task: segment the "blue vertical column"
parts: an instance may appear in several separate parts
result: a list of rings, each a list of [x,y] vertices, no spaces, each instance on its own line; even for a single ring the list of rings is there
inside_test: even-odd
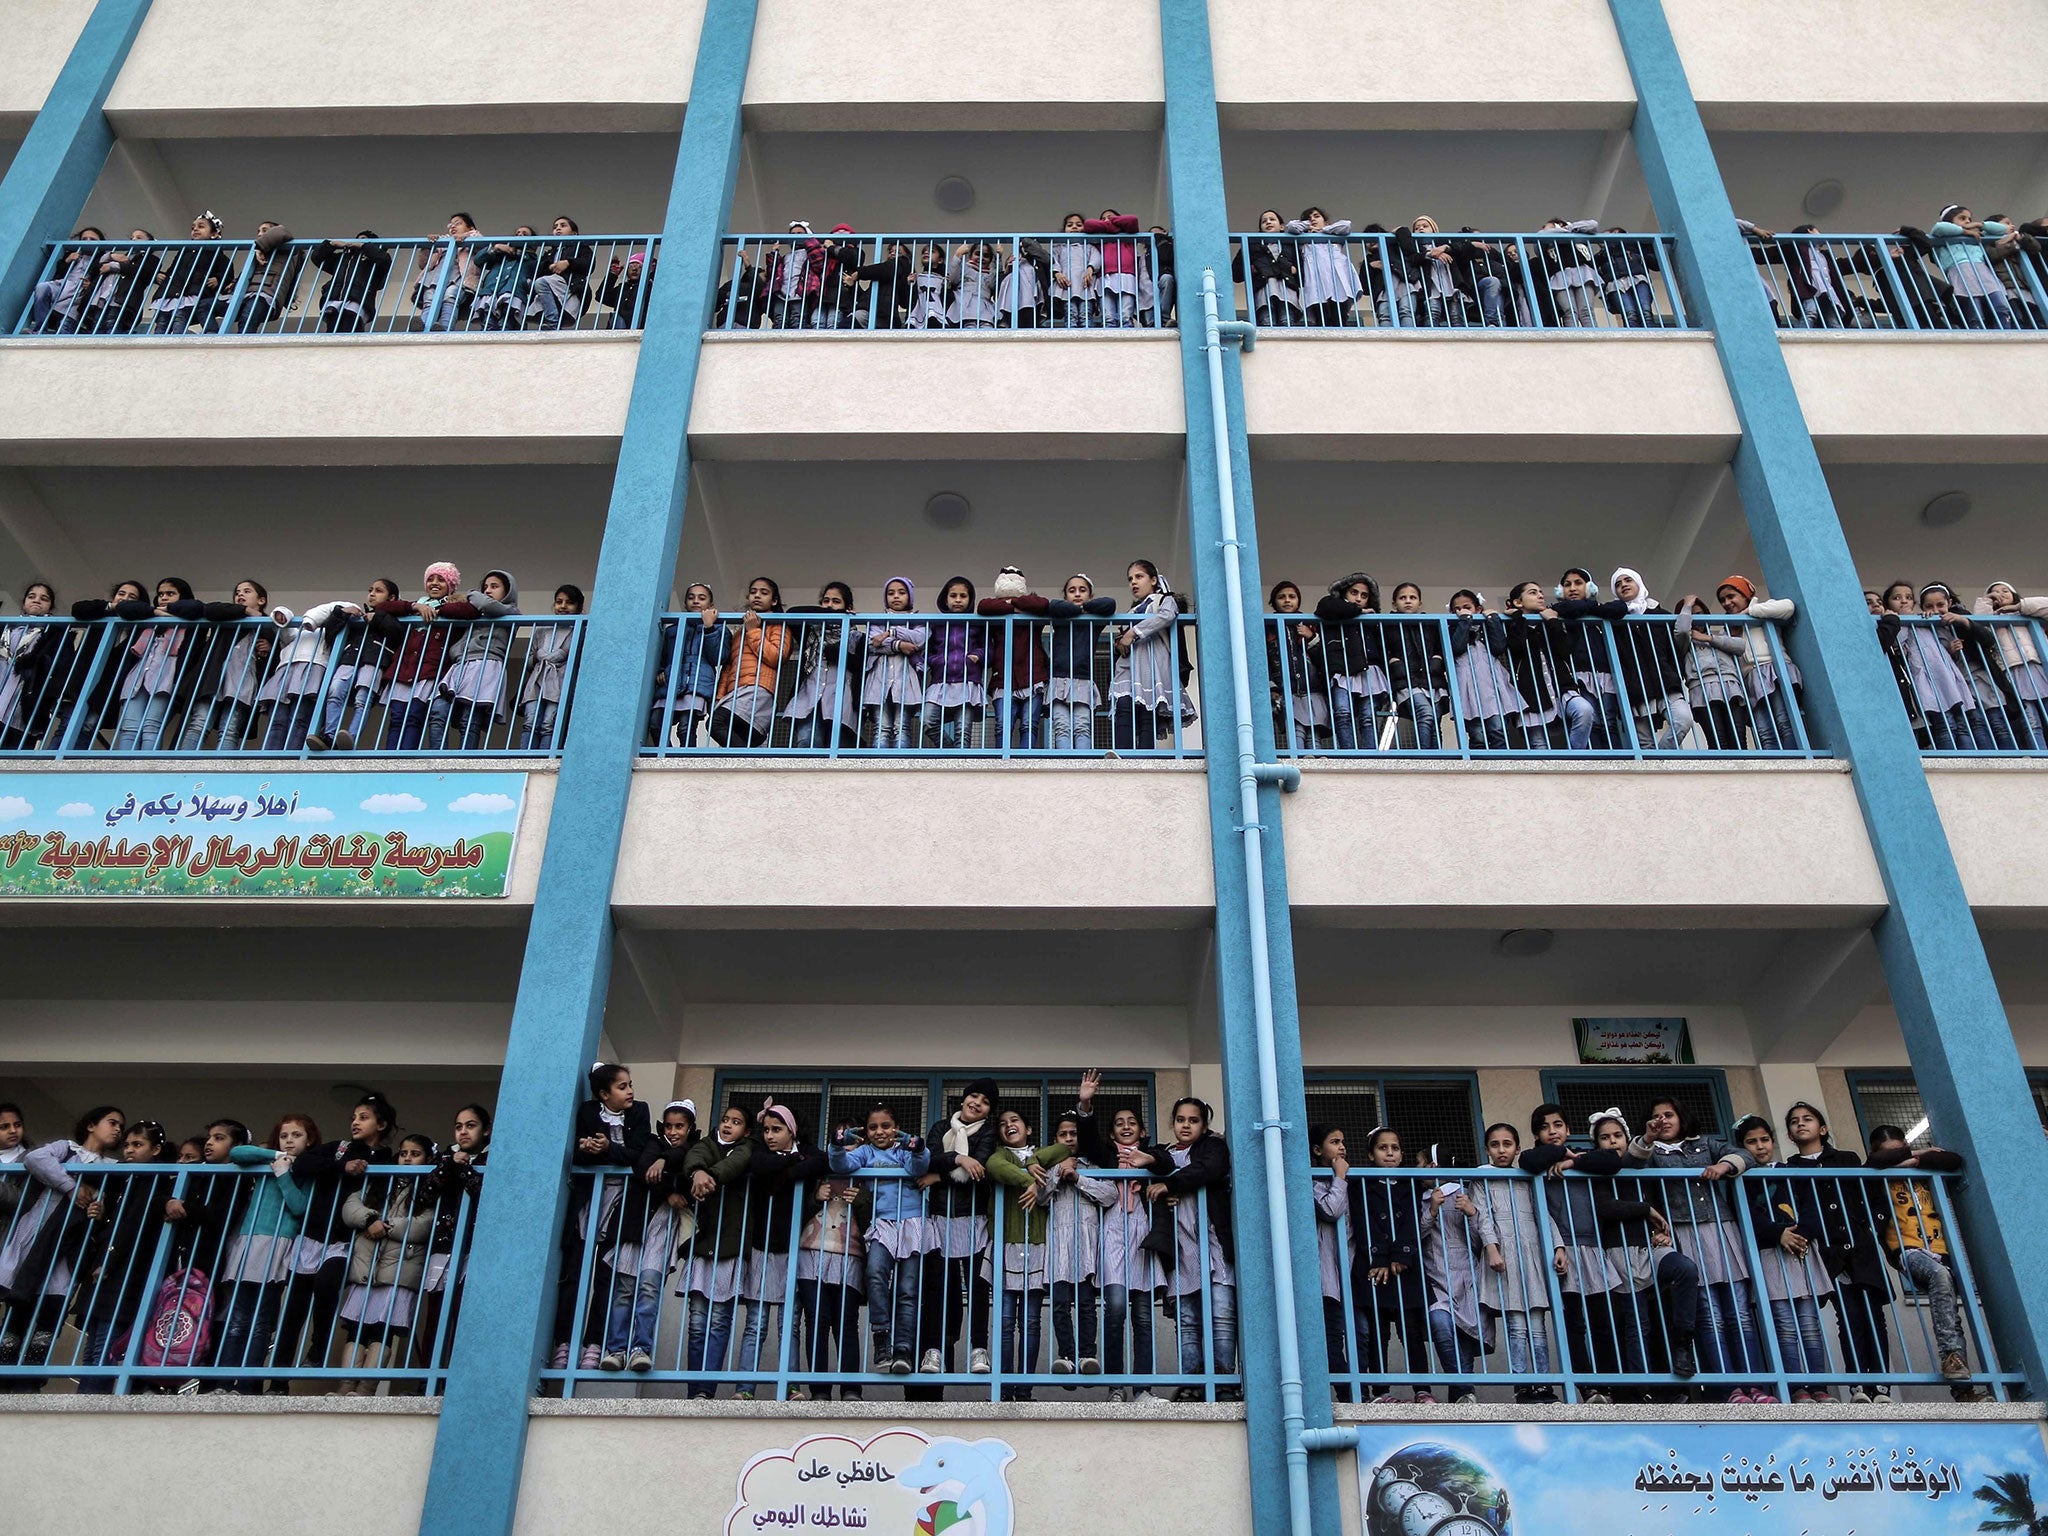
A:
[[[10,329],[26,303],[42,267],[46,243],[67,238],[104,165],[115,139],[102,107],[148,11],[150,0],[98,0],[0,186],[0,322]]]
[[[1328,1425],[1330,1410],[1316,1227],[1308,1177],[1309,1153],[1279,790],[1267,784],[1259,792],[1264,867],[1248,869],[1240,830],[1240,784],[1231,745],[1234,717],[1216,460],[1227,455],[1235,488],[1245,629],[1255,701],[1266,698],[1266,655],[1259,617],[1263,609],[1239,358],[1233,349],[1223,355],[1229,440],[1219,443],[1213,425],[1200,309],[1202,272],[1211,269],[1228,304],[1230,249],[1206,0],[1161,0],[1167,151],[1187,427],[1187,475],[1211,829],[1216,898],[1218,1005],[1234,1195],[1240,1349],[1245,1377],[1255,1531],[1272,1536],[1288,1530],[1286,1447],[1278,1387],[1274,1271],[1267,1216],[1249,924],[1245,910],[1247,881],[1263,881],[1269,910],[1268,945],[1288,1181],[1290,1247],[1308,1426]],[[1335,1463],[1321,1456],[1310,1463],[1314,1530],[1333,1534],[1341,1528]],[[1274,751],[1270,713],[1254,708],[1257,757],[1270,762]]]
[[[1873,637],[1860,582],[1767,309],[1659,0],[1609,0],[1639,98],[1633,134],[1660,221],[1676,238],[1680,279],[1710,325],[1743,434],[1733,467],[1755,545],[1772,592],[1794,598],[1801,609],[1786,638],[1804,673],[1807,707],[1826,742],[1847,759],[1890,904],[1874,933],[1919,1088],[1944,1143],[1962,1151],[1973,1167],[1962,1193],[1971,1251],[2004,1362],[2025,1371],[2036,1393],[2048,1388],[2048,1204],[2040,1174],[2043,1137],[2018,1052],[1890,670]]]
[[[708,0],[593,593],[588,634],[508,1040],[487,1178],[464,1282],[463,1308],[420,1527],[423,1536],[504,1536],[513,1524],[528,1421],[528,1403],[552,1316],[569,1142],[580,1082],[599,1038],[614,937],[610,898],[635,760],[647,719],[657,628],[675,565],[687,488],[687,424],[702,344],[719,278],[721,237],[732,197],[741,139],[741,104],[758,0]]]

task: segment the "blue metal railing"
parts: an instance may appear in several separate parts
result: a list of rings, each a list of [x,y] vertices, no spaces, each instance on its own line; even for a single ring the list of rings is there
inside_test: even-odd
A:
[[[1956,614],[1949,618],[1885,615],[1879,622],[1879,640],[1891,661],[1904,704],[1924,754],[1932,756],[2048,755],[2048,627],[2040,620],[2019,615]]]
[[[1518,1400],[1577,1400],[1693,1386],[1717,1397],[1738,1390],[1769,1390],[1781,1401],[1929,1386],[2012,1397],[2025,1378],[1998,1364],[1943,1176],[1914,1170],[1759,1168],[1706,1185],[1698,1168],[1629,1169],[1618,1176],[1535,1177],[1513,1169],[1352,1168],[1340,1192],[1329,1169],[1314,1169],[1332,1375],[1346,1395],[1387,1399],[1397,1381],[1434,1396],[1431,1384],[1448,1379],[1453,1402],[1490,1387],[1512,1387]],[[1942,1359],[1953,1348],[1966,1374],[1945,1374]],[[1821,1330],[1822,1303],[1834,1310],[1835,1326]],[[1696,1372],[1671,1369],[1689,1351]],[[1398,1369],[1388,1348],[1398,1338],[1404,1347]]]
[[[1980,242],[1990,261],[1945,264],[1934,254],[1946,244],[1906,234],[1755,234],[1749,238],[1763,290],[1779,325],[1786,329],[1841,331],[1896,330],[1924,331],[1989,330],[2040,331],[2048,326],[2048,262],[2035,241],[2007,246],[1991,240]]]
[[[905,753],[1006,759],[1092,756],[1195,757],[1203,750],[1193,722],[1194,620],[1186,615],[1168,622],[1132,612],[1059,618],[1021,614],[980,616],[900,613],[764,615],[758,626],[728,615],[707,627],[697,612],[664,615],[644,755],[675,756],[725,751],[833,758]]]
[[[902,1169],[874,1168],[807,1178],[802,1188],[718,1173],[715,1190],[675,1205],[632,1169],[578,1169],[555,1347],[540,1377],[570,1397],[601,1383],[684,1382],[691,1396],[713,1397],[723,1386],[746,1398],[858,1398],[880,1389],[965,1389],[991,1400],[1028,1400],[1036,1387],[1103,1388],[1118,1398],[1147,1391],[1212,1401],[1239,1393],[1234,1297],[1211,1264],[1180,1265],[1143,1248],[1155,1219],[1174,1218],[1180,1254],[1207,1251],[1212,1191],[1152,1202],[1144,1188],[1159,1172],[1079,1166],[1070,1177],[1009,1174],[1026,1182],[1013,1188],[993,1160],[985,1182],[920,1187]],[[897,1212],[876,1227],[877,1210]]]
[[[1624,619],[1372,614],[1328,624],[1308,614],[1268,614],[1267,639],[1277,749],[1287,755],[1397,754],[1449,758],[1555,756],[1635,759],[1717,754],[1807,759],[1825,752],[1809,738],[1798,694],[1798,682],[1776,624],[1744,615],[1637,615]]]
[[[12,327],[13,335],[139,336],[491,333],[642,328],[659,242],[654,235],[499,236],[479,234],[456,243],[449,236],[352,240],[293,240],[264,251],[248,240],[66,241],[50,244],[41,277]]]
[[[1345,225],[1342,233],[1249,232],[1233,235],[1233,270],[1241,311],[1269,329],[1432,329],[1653,330],[1694,328],[1702,323],[1690,314],[1677,274],[1674,240],[1669,235],[1587,232],[1528,234],[1506,233],[1351,232]]]
[[[365,617],[356,606],[329,604],[300,616],[280,608],[265,617],[224,621],[159,617],[70,620],[55,617],[0,620],[0,758],[290,756],[333,750],[369,755],[559,756],[567,729],[586,622],[581,616],[431,621],[380,614]]]
[[[473,1191],[436,1168],[378,1163],[368,1175],[335,1186],[321,1231],[304,1230],[284,1200],[261,1198],[281,1175],[270,1164],[39,1163],[0,1164],[0,1250],[13,1259],[0,1329],[0,1383],[27,1392],[70,1377],[86,1394],[215,1390],[251,1395],[305,1381],[370,1396],[385,1382],[393,1393],[438,1393],[446,1379],[474,1201]],[[389,1286],[346,1282],[337,1294],[319,1273],[337,1247]],[[76,1179],[77,1194],[66,1196],[50,1178]]]
[[[735,234],[724,237],[724,265],[711,327],[727,331],[760,328],[818,330],[1044,328],[1064,331],[1169,327],[1175,323],[1171,236],[1124,229],[1057,234]]]

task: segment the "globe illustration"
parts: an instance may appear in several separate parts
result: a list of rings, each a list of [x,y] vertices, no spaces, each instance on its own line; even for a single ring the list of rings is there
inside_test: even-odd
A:
[[[1367,1536],[1512,1536],[1508,1494],[1491,1471],[1464,1452],[1433,1442],[1417,1442],[1388,1454],[1373,1472],[1367,1501]]]

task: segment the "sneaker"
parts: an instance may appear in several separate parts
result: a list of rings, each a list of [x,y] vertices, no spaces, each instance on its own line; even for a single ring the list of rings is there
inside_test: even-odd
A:
[[[896,1376],[906,1376],[913,1373],[913,1362],[907,1357],[897,1357],[887,1363],[886,1369],[889,1374]]]
[[[1392,1404],[1400,1401],[1392,1392],[1382,1392],[1373,1398],[1374,1404]]]
[[[1607,1392],[1597,1389],[1592,1389],[1582,1394],[1581,1399],[1584,1403],[1605,1405],[1613,1403],[1613,1397]]]
[[[550,1356],[549,1369],[554,1370],[566,1370],[569,1362],[569,1346],[565,1343],[555,1346]]]
[[[1690,1340],[1673,1341],[1671,1349],[1671,1367],[1673,1376],[1681,1380],[1691,1379],[1697,1372],[1697,1365],[1693,1345]]]
[[[1969,1381],[1972,1375],[1964,1355],[1959,1351],[1943,1351],[1940,1356],[1939,1367],[1941,1375],[1947,1380],[1953,1382]]]
[[[1413,1394],[1413,1402],[1418,1405],[1434,1405],[1438,1402],[1433,1393],[1426,1389],[1420,1389]]]
[[[809,1402],[813,1396],[811,1390],[807,1385],[797,1384],[789,1388],[787,1400],[794,1402]]]
[[[1775,1394],[1766,1389],[1752,1389],[1749,1395],[1749,1401],[1753,1404],[1775,1404],[1780,1401]]]
[[[196,1377],[182,1382],[175,1390],[176,1395],[187,1396],[198,1395],[202,1384]],[[344,1392],[351,1392],[356,1383],[344,1383]]]
[[[351,733],[345,730],[335,732],[332,743],[333,750],[345,752],[353,750],[355,743],[355,739]]]
[[[1868,1396],[1868,1405],[1874,1409],[1889,1410],[1895,1406],[1895,1400],[1889,1388],[1880,1386],[1872,1390]]]
[[[315,753],[324,753],[330,750],[332,744],[326,735],[319,733],[313,733],[306,736],[305,745],[309,751]]]
[[[989,1374],[991,1370],[991,1362],[989,1350],[983,1348],[972,1349],[969,1369],[971,1374]]]
[[[627,1361],[627,1369],[635,1373],[645,1373],[652,1368],[653,1360],[650,1352],[645,1349],[634,1349]]]
[[[1530,1396],[1530,1402],[1534,1404],[1541,1404],[1554,1405],[1559,1401],[1555,1389],[1547,1386],[1542,1386],[1532,1389]]]
[[[1106,1397],[1106,1402],[1124,1403],[1130,1401],[1130,1394],[1127,1388],[1119,1386],[1110,1389]]]
[[[585,1345],[580,1354],[579,1369],[583,1371],[593,1371],[599,1368],[602,1358],[602,1350],[598,1345]]]
[[[626,1356],[620,1351],[606,1351],[600,1356],[596,1367],[603,1372],[618,1372],[624,1370],[626,1363]]]
[[[1203,1400],[1202,1388],[1189,1384],[1180,1386],[1173,1394],[1173,1402],[1198,1402]]]
[[[1806,1404],[1812,1401],[1811,1394],[1804,1388],[1794,1388],[1790,1400],[1794,1404]]]
[[[1867,1405],[1872,1403],[1872,1395],[1863,1385],[1858,1384],[1852,1387],[1849,1396],[1849,1400],[1852,1404]]]
[[[735,1391],[734,1400],[751,1402],[755,1400],[755,1393],[749,1388],[742,1388]]]
[[[1079,1374],[1086,1375],[1099,1374],[1101,1369],[1099,1360],[1095,1357],[1083,1357],[1079,1362]]]
[[[945,1370],[945,1364],[940,1353],[936,1348],[925,1350],[918,1368],[921,1374],[942,1374]]]
[[[27,1356],[27,1363],[40,1365],[48,1363],[55,1343],[55,1334],[51,1331],[38,1330],[32,1334],[29,1341]]]
[[[1832,1405],[1837,1401],[1831,1389],[1823,1388],[1814,1388],[1809,1390],[1808,1395],[1809,1402],[1815,1405]]]
[[[1056,1358],[1052,1365],[1052,1373],[1057,1374],[1073,1374],[1075,1370],[1074,1362],[1070,1359],[1064,1358]]]
[[[1451,1400],[1452,1405],[1469,1405],[1477,1402],[1476,1392],[1468,1388],[1459,1390],[1453,1393]]]

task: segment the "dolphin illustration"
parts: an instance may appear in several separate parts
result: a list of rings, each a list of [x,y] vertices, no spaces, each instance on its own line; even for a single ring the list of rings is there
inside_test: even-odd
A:
[[[971,1443],[955,1438],[932,1440],[919,1462],[897,1473],[897,1482],[910,1490],[925,1492],[946,1485],[958,1485],[961,1491],[953,1500],[963,1512],[979,1507],[984,1536],[1013,1536],[1013,1506],[1003,1469],[1017,1454],[1003,1441],[985,1438]]]

